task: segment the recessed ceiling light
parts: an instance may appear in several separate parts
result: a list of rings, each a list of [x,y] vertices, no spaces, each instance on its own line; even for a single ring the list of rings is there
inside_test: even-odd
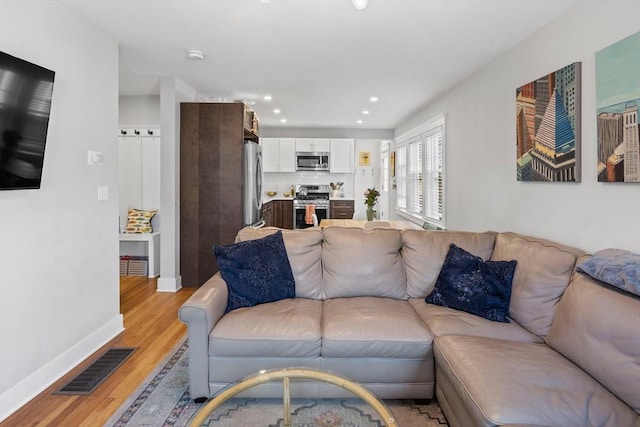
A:
[[[281,123],[286,123],[287,121],[287,120],[283,118],[283,119],[280,120]]]
[[[261,3],[266,4],[270,3],[270,0],[260,0]]]
[[[366,8],[368,0],[352,0],[353,3],[355,8],[358,10],[362,10],[362,9]]]
[[[197,61],[202,61],[204,58],[204,54],[202,51],[198,50],[188,50],[187,52],[187,56],[190,60]]]
[[[363,120],[357,120],[358,125],[359,124],[362,124],[363,122]]]
[[[365,110],[361,112],[363,113],[361,114],[365,115],[369,115],[370,112],[367,110]]]
[[[270,95],[266,95],[262,98],[266,101],[270,101],[272,100],[272,96]]]
[[[370,102],[374,103],[377,102],[378,102],[378,98],[377,96],[374,96],[370,97]]]
[[[281,110],[276,108],[276,109],[273,110],[273,113],[276,114],[276,115],[281,113]]]

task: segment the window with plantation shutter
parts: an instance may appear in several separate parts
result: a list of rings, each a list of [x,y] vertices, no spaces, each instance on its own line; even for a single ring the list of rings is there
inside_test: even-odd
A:
[[[445,193],[444,188],[444,131],[445,127],[444,115],[440,115],[421,126],[400,136],[397,140],[396,173],[397,192],[396,209],[399,214],[410,218],[417,222],[426,222],[444,228],[445,224],[444,209],[445,205],[444,200]]]
[[[425,160],[425,178],[426,182],[425,205],[425,218],[442,222],[443,216],[443,187],[442,136],[443,136],[442,127],[439,127],[424,137],[425,149],[426,153]]]
[[[406,146],[398,146],[397,150],[396,161],[396,172],[397,196],[396,205],[398,209],[406,209],[407,205],[406,188],[407,178],[406,155]]]
[[[423,156],[422,141],[420,137],[408,142],[408,152],[407,201],[407,212],[420,215],[422,213],[424,185],[423,184]]]

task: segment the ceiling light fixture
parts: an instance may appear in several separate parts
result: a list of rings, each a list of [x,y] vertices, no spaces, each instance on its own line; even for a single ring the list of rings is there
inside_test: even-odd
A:
[[[367,110],[365,110],[361,112],[363,113],[361,114],[365,115],[369,115],[371,113]]]
[[[272,100],[272,96],[270,95],[266,95],[262,98],[266,101],[267,101],[267,102]]]
[[[283,119],[280,120],[281,123],[286,123],[287,121],[287,120],[283,118]]]
[[[200,61],[204,60],[204,54],[202,51],[198,50],[188,50],[187,52],[187,56],[190,60],[195,61]]]
[[[378,101],[378,97],[377,96],[373,96],[371,97],[370,98],[370,102],[374,103]]]
[[[352,0],[354,6],[357,10],[361,10],[365,8],[366,8],[368,0]]]
[[[363,120],[357,120],[358,125],[359,124],[362,124],[363,122]]]
[[[276,109],[273,110],[273,113],[276,114],[276,115],[281,113],[281,110],[276,108]]]

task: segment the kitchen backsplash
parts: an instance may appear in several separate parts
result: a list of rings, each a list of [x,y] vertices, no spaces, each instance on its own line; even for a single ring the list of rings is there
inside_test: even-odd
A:
[[[276,173],[272,172],[263,174],[263,193],[270,191],[277,191],[279,196],[290,190],[292,185],[302,184],[315,185],[329,185],[329,183],[344,182],[342,189],[346,197],[353,197],[354,174],[340,174],[321,172],[302,171],[293,173]]]

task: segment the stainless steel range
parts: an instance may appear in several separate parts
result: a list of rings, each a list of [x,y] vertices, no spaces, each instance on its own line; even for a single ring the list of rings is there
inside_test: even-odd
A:
[[[306,222],[307,210],[313,211],[317,217],[318,221],[329,218],[329,211],[330,203],[329,199],[330,189],[329,185],[295,185],[295,196],[293,200],[293,209],[294,229],[300,229],[313,227],[313,223]],[[312,206],[312,208],[307,208],[307,206]]]

